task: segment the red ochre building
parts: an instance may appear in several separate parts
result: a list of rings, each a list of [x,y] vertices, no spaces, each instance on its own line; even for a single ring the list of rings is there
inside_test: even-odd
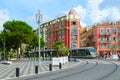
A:
[[[112,53],[116,54],[120,53],[120,23],[118,20],[116,23],[110,22],[106,22],[99,24],[97,24],[93,26],[88,28],[87,35],[87,44],[85,45],[90,46],[91,46],[95,47],[98,53],[105,53],[103,54],[108,53]]]
[[[54,19],[40,25],[41,29],[41,36],[45,39],[46,43],[46,47],[47,49],[51,49],[51,45],[57,40],[62,42],[69,48],[73,48],[88,47],[95,47],[97,51],[97,53],[120,53],[120,21],[117,21],[115,25],[111,22],[106,22],[99,24],[97,24],[93,26],[82,29],[80,25],[80,17],[72,7],[69,12],[65,15],[60,17],[58,17]],[[115,31],[116,29],[116,33]]]
[[[54,42],[57,40],[62,42],[69,48],[80,48],[80,17],[76,12],[74,9],[75,8],[71,8],[68,14],[64,15],[65,16],[58,17],[50,21],[43,24],[41,24],[41,28],[42,26],[45,30],[46,42],[46,46],[49,50],[51,47],[51,46],[53,43]]]

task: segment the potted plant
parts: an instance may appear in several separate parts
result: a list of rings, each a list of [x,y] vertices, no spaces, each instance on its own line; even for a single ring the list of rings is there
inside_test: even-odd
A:
[[[68,54],[69,50],[65,45],[63,45],[65,44],[59,41],[55,41],[52,46],[53,49],[56,50],[57,56],[53,58],[52,59],[52,64],[55,65],[59,65],[59,63],[64,64],[69,61],[68,60],[68,59],[66,55]],[[66,57],[65,58],[65,56],[66,56]]]

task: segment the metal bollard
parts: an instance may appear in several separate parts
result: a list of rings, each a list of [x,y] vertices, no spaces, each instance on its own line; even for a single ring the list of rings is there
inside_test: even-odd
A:
[[[74,58],[74,62],[76,62],[76,58]]]
[[[38,74],[38,66],[35,66],[35,73]]]
[[[52,64],[49,64],[49,71],[52,71]]]
[[[59,69],[62,69],[62,65],[63,64],[59,63]]]
[[[70,63],[70,56],[68,56],[68,60]]]
[[[16,68],[16,77],[19,77],[19,68]]]

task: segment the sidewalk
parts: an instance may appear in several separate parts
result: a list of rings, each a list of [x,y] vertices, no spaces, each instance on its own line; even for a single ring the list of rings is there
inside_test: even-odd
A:
[[[12,61],[13,63],[9,65],[1,64],[0,62],[0,80],[5,79],[3,80],[12,78],[16,77],[16,68],[19,68],[20,71],[19,76],[25,76],[34,75],[35,73],[35,66],[38,66],[38,74],[43,74],[41,73],[49,72],[49,65],[50,63],[51,65],[52,61],[41,61],[41,63],[37,63],[39,62],[35,60],[23,60],[19,61]],[[63,65],[62,64],[62,69],[63,69],[74,66],[79,64],[79,62],[69,62],[67,63]],[[57,66],[53,67],[52,66],[52,71],[60,70],[59,67],[55,67]]]

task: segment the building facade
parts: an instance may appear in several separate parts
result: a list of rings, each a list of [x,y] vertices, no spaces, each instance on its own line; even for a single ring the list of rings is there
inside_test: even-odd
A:
[[[120,53],[120,22],[112,23],[114,22],[105,22],[101,24],[97,24],[91,27],[90,26],[87,32],[87,46],[91,46],[95,47],[98,53],[104,53],[102,54],[111,53],[116,54]]]
[[[41,25],[45,30],[46,44],[47,48],[51,48],[51,47],[54,41],[55,42],[57,40],[62,42],[69,48],[79,48],[80,46],[80,17],[76,12],[74,9],[75,8],[71,8],[68,14],[64,15],[65,16],[58,17],[52,20],[42,24]]]
[[[80,47],[86,47],[87,45],[86,46],[87,36],[87,27],[81,27],[80,32],[80,40],[81,38],[80,43],[81,44]]]

